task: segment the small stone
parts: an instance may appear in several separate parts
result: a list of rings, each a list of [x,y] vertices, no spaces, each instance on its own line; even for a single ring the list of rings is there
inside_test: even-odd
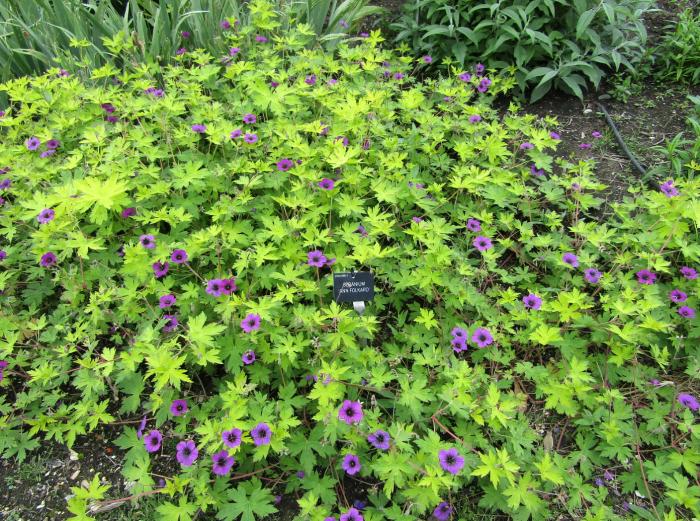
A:
[[[71,475],[70,478],[71,480],[75,480],[78,476],[80,472],[80,469],[76,469]]]
[[[76,452],[71,449],[69,453],[69,457],[70,461],[78,461],[79,457],[79,456]]]

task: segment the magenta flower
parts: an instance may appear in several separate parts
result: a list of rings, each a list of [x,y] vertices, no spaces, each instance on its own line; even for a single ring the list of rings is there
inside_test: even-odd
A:
[[[347,454],[344,458],[342,462],[342,467],[345,472],[350,475],[353,475],[357,473],[361,470],[361,465],[359,459],[356,455],[351,454]]]
[[[258,138],[257,134],[253,133],[246,133],[243,138],[245,142],[249,144],[253,144],[257,142]]]
[[[249,365],[255,362],[256,358],[255,352],[252,350],[247,350],[242,356],[242,360],[245,365]]]
[[[240,52],[240,48],[236,47],[233,47],[229,49],[229,54],[230,56],[234,56],[238,54]]]
[[[270,444],[272,432],[269,426],[265,423],[260,423],[255,427],[253,428],[250,434],[256,446],[266,445]]]
[[[255,38],[255,41],[259,43],[266,43],[268,42],[268,38],[265,38],[267,37],[261,35],[257,35]]]
[[[174,416],[181,416],[185,414],[188,410],[188,406],[186,400],[182,399],[178,399],[173,401],[170,407],[170,413]]]
[[[37,221],[41,224],[45,224],[53,220],[55,216],[55,211],[52,209],[44,209],[38,214],[37,219]]]
[[[471,218],[467,220],[467,224],[466,227],[469,231],[473,232],[477,232],[481,231],[481,222],[476,219]]]
[[[373,433],[368,435],[367,438],[368,442],[376,448],[380,450],[389,450],[390,446],[391,439],[390,434],[382,430],[378,430]]]
[[[160,449],[162,441],[162,434],[158,430],[154,429],[149,432],[144,438],[144,443],[146,450],[150,453],[156,452]]]
[[[284,158],[276,163],[276,164],[278,171],[280,171],[284,172],[289,170],[294,166],[294,162],[290,159]]]
[[[0,261],[2,261],[6,259],[7,257],[7,252],[4,250],[0,250]]]
[[[694,411],[698,411],[700,408],[700,404],[697,399],[693,396],[687,393],[680,393],[677,398],[678,402],[683,406],[688,408]]]
[[[492,82],[489,78],[482,78],[477,88],[477,91],[481,93],[485,93],[488,89],[491,86]]]
[[[155,237],[152,235],[148,234],[146,235],[141,235],[139,238],[139,242],[143,247],[147,249],[151,249],[155,248],[156,244]]]
[[[363,413],[361,405],[359,401],[353,402],[355,401],[345,400],[339,409],[338,414],[338,418],[348,424],[356,424],[360,422],[363,418]]]
[[[195,124],[191,126],[191,130],[196,133],[201,133],[199,134],[205,133],[207,129],[206,125],[202,124]]]
[[[667,197],[670,198],[675,197],[680,195],[680,193],[673,183],[673,180],[668,180],[659,186],[660,191]]]
[[[638,283],[646,285],[651,285],[655,283],[657,275],[648,270],[644,269],[637,272],[636,273]]]
[[[685,318],[692,319],[694,319],[696,315],[696,311],[692,308],[688,306],[681,306],[677,311],[679,315]]]
[[[575,268],[579,266],[579,262],[577,257],[575,254],[571,253],[565,253],[562,257],[562,261],[566,264],[570,266]]]
[[[670,292],[669,297],[669,298],[672,302],[679,303],[683,302],[687,300],[687,294],[677,289],[675,289]]]
[[[312,86],[316,84],[317,78],[316,74],[306,75],[304,82],[305,80],[305,83]]]
[[[56,150],[55,149],[52,149],[48,150],[41,152],[40,157],[41,158],[46,158],[51,156],[55,154]]]
[[[161,296],[159,300],[159,306],[161,309],[165,309],[170,307],[176,303],[176,298],[174,295],[170,294],[166,294],[166,295]]]
[[[680,272],[682,276],[683,276],[688,280],[693,280],[697,279],[698,275],[696,270],[692,268],[685,266],[684,266],[680,268]]]
[[[198,457],[198,450],[193,440],[188,440],[179,442],[176,447],[176,458],[179,463],[184,467],[189,467],[195,462]]]
[[[538,310],[541,308],[542,302],[541,298],[535,294],[530,293],[522,299],[525,307],[529,309]]]
[[[579,148],[583,150],[588,149],[589,149],[593,146],[589,143],[580,143],[579,146]]]
[[[477,123],[481,121],[482,119],[480,115],[476,114],[469,117],[469,122],[473,124],[473,123]]]
[[[490,239],[486,237],[482,236],[478,236],[473,240],[473,244],[479,252],[483,252],[492,248],[492,243]]]
[[[593,138],[598,139],[599,139],[602,137],[602,133],[598,131],[593,131],[591,134]]]
[[[167,274],[169,269],[169,262],[155,262],[152,266],[154,273],[156,278],[161,278]]]
[[[351,507],[348,511],[340,516],[339,521],[365,521],[362,515],[355,507]],[[367,33],[361,33],[362,35]]]
[[[439,521],[448,521],[451,515],[453,510],[449,503],[445,502],[441,502],[433,511],[433,516]]]
[[[242,119],[245,124],[253,124],[257,122],[257,117],[255,114],[249,113],[244,115]]]
[[[440,464],[443,470],[455,475],[464,467],[464,459],[454,447],[446,450],[440,450],[438,455]]]
[[[222,287],[221,291],[223,295],[229,295],[235,292],[237,287],[235,283],[235,277],[226,279],[222,279]]]
[[[192,34],[188,31],[183,31],[182,30],[181,35],[183,39],[188,39],[191,35]]]
[[[537,177],[540,177],[544,175],[544,170],[542,169],[537,169],[535,164],[531,164],[530,171],[531,175],[533,175]]]
[[[477,328],[474,332],[471,338],[471,341],[477,344],[479,348],[484,348],[494,342],[494,339],[489,330],[485,328]]]
[[[51,139],[46,142],[46,147],[51,150],[54,150],[60,147],[60,141],[55,139]]]
[[[166,321],[163,327],[163,332],[171,332],[175,330],[178,326],[179,322],[176,315],[170,314],[164,314],[163,317]]]
[[[454,327],[451,331],[451,335],[455,338],[459,339],[466,340],[468,334],[467,331],[462,328],[458,327]]]
[[[462,82],[470,82],[472,77],[470,73],[466,72],[459,74],[458,77]]]
[[[457,353],[464,351],[468,349],[467,341],[465,338],[461,338],[453,337],[450,342],[454,352]]]
[[[186,251],[182,249],[177,249],[172,252],[171,257],[171,261],[176,264],[182,264],[188,261],[188,255]]]
[[[42,256],[40,260],[40,265],[43,267],[50,267],[56,264],[57,263],[57,259],[56,255],[52,252],[47,252],[42,255]]]
[[[342,18],[339,22],[339,24],[341,27],[346,29],[349,28],[349,25],[347,21],[343,19]]]
[[[550,131],[550,137],[555,140],[559,140],[561,139],[560,135],[556,132],[552,131],[551,133]]]
[[[525,142],[520,145],[520,149],[523,150],[529,150],[534,148],[534,146],[532,143],[528,142]]]
[[[178,56],[184,55],[187,51],[188,50],[184,47],[182,47],[177,49],[175,54]],[[195,131],[197,132],[196,129]],[[194,128],[193,129],[194,131]]]
[[[319,268],[324,267],[328,259],[325,256],[321,250],[315,250],[307,253],[307,259],[308,257],[307,264],[310,266]]]
[[[41,141],[36,137],[31,137],[25,141],[25,145],[28,150],[33,151],[38,149],[41,143]]]
[[[250,313],[241,321],[240,325],[245,333],[250,333],[253,331],[259,330],[261,323],[261,318],[258,314]]]
[[[589,268],[584,271],[584,277],[589,283],[594,284],[598,282],[602,276],[601,272],[594,268]]]
[[[137,214],[136,208],[132,207],[128,207],[123,210],[122,209],[121,216],[123,218],[128,218],[133,216]]]
[[[478,62],[475,66],[475,73],[480,76],[481,75],[482,75],[485,70],[485,66],[483,64],[479,63]]]
[[[221,279],[212,279],[207,282],[206,293],[218,298],[222,294],[223,282]]]
[[[212,455],[212,470],[215,475],[222,476],[229,474],[235,462],[235,458],[229,455],[226,450],[222,450]]]
[[[232,448],[238,447],[241,443],[242,439],[242,430],[234,428],[227,431],[222,432],[222,439],[224,443],[227,447]]]
[[[427,64],[431,64],[433,61],[433,60],[432,56],[428,55],[426,55],[422,57],[422,61]]]
[[[329,191],[334,189],[335,184],[333,180],[327,178],[323,178],[318,184],[318,185],[321,189]]]
[[[239,138],[242,134],[242,132],[240,129],[236,129],[232,131],[231,130],[230,137],[231,139],[235,139]]]
[[[220,22],[220,26],[223,30],[227,30],[231,28],[231,26],[230,22],[226,19],[224,19],[224,20]]]

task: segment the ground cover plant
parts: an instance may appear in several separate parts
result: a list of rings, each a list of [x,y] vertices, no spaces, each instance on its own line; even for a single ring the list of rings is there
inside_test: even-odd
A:
[[[55,70],[41,77],[15,79],[0,86],[11,101],[2,111],[0,242],[0,449],[3,457],[23,460],[44,444],[72,444],[105,423],[124,427],[113,443],[125,452],[123,468],[134,499],[154,498],[158,519],[193,519],[199,510],[220,520],[252,520],[276,513],[279,499],[293,498],[299,520],[466,519],[492,511],[519,519],[573,518],[578,519],[688,519],[699,514],[697,397],[700,366],[698,325],[700,182],[683,170],[652,188],[635,187],[603,222],[598,211],[604,186],[595,179],[593,162],[553,157],[560,139],[556,121],[521,115],[515,103],[501,117],[493,107],[494,97],[513,88],[513,76],[488,74],[479,63],[453,70],[443,79],[417,81],[413,73],[432,58],[385,51],[378,33],[341,45],[334,56],[305,48],[315,33],[304,27],[278,34],[272,6],[259,0],[251,24],[232,36],[226,58],[188,49],[172,66],[102,67],[88,81]],[[332,272],[371,269],[377,279],[377,294],[363,315],[332,301]],[[68,500],[74,520],[100,517],[110,491],[96,477]],[[598,133],[578,146],[590,148]]]
[[[642,17],[654,4],[647,0],[489,0],[478,2],[463,0],[456,2],[441,0],[417,0],[404,4],[405,14],[392,26],[397,32],[396,40],[436,58],[435,64],[457,64],[460,68],[480,60],[490,68],[513,67],[520,91],[536,102],[554,87],[581,98],[589,87],[597,88],[605,75],[612,71],[633,70],[643,54],[647,36]]]

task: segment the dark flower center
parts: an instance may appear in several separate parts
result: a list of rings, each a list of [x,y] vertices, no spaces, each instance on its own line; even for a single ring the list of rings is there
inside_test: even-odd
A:
[[[478,340],[482,341],[482,342],[486,340],[486,339],[485,335],[481,334],[483,335],[479,335]]]
[[[356,463],[354,460],[350,460],[349,462],[349,466],[351,467],[355,467]]]
[[[175,258],[178,260],[181,260],[182,259],[182,255],[180,254],[176,254]]]
[[[253,318],[251,318],[248,323],[251,327],[255,326],[256,322],[257,321]]]
[[[350,408],[347,408],[346,410],[346,414],[349,418],[350,417],[354,416],[355,412],[354,409]]]
[[[212,285],[212,289],[216,291],[217,290],[219,289],[219,284],[217,283],[213,283]]]
[[[176,406],[176,410],[179,412],[183,410],[183,406],[180,404],[179,404]]]
[[[443,505],[440,507],[440,511],[443,513],[448,513],[450,509],[448,505]]]
[[[218,459],[218,465],[223,466],[226,462],[226,457],[222,455]]]
[[[376,437],[377,442],[381,444],[382,443],[384,443],[385,439],[383,434],[378,434]]]
[[[452,455],[448,455],[446,459],[447,464],[450,465],[454,465],[455,463],[455,457]]]
[[[228,441],[232,443],[235,443],[237,440],[237,435],[234,433],[229,433],[228,436]]]
[[[151,443],[154,445],[158,443],[158,439],[155,435],[151,437]]]
[[[185,447],[183,450],[183,455],[187,457],[190,456],[191,452],[191,449],[189,447]]]

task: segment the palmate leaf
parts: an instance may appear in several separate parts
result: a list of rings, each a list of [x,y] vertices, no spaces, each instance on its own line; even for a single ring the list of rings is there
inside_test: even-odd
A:
[[[249,482],[240,484],[237,488],[229,491],[227,495],[229,502],[223,505],[219,510],[216,518],[225,521],[233,521],[240,518],[243,521],[254,521],[261,518],[278,511],[273,505],[273,494],[267,489],[262,487],[260,480],[254,478]]]

